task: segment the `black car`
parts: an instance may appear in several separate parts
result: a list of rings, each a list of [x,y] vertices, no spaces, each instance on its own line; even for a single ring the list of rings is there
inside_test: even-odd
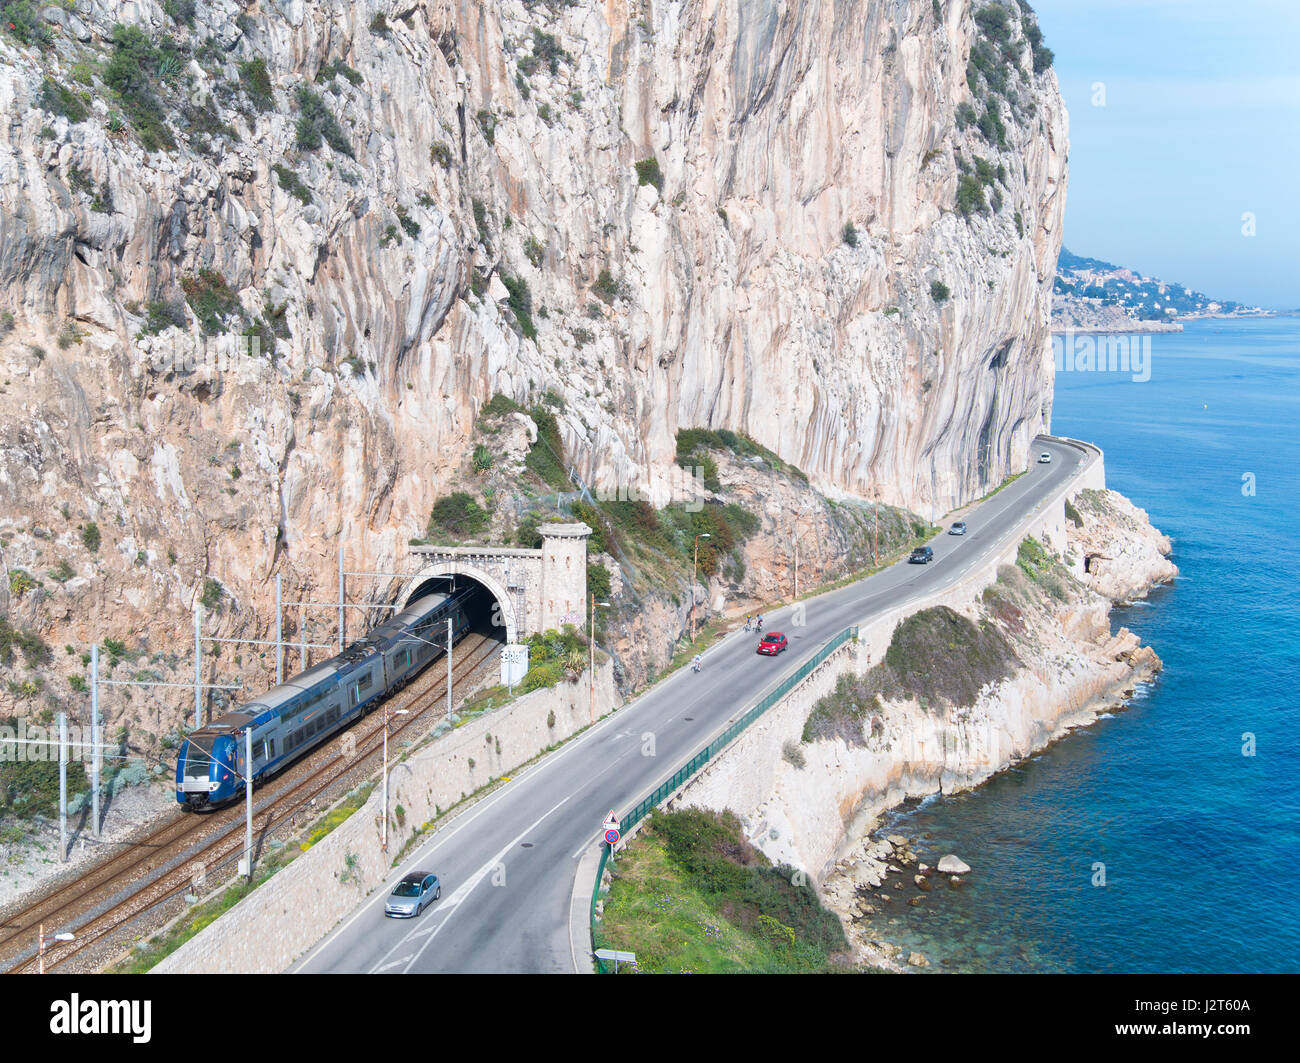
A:
[[[934,557],[932,548],[928,546],[923,546],[914,549],[909,557],[909,563],[920,564],[926,564],[932,561]]]

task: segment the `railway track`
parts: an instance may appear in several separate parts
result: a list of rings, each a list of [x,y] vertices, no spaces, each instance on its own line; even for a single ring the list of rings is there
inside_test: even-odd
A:
[[[167,902],[180,899],[193,888],[194,867],[201,864],[206,876],[234,867],[243,854],[245,821],[242,802],[211,813],[178,812],[77,878],[59,884],[0,922],[0,963],[7,974],[36,970],[38,929],[44,923],[49,932],[74,932],[74,942],[60,945],[57,954],[46,956],[46,970],[72,967],[76,958],[130,925]],[[254,810],[254,857],[256,861],[272,829],[292,824],[295,816],[346,775],[378,767],[382,751],[384,711],[382,705],[344,732],[257,789]],[[445,657],[388,699],[390,745],[404,734],[444,715],[447,670]],[[453,697],[478,668],[499,651],[498,641],[473,632],[462,641],[452,664]],[[343,753],[350,738],[356,751]]]

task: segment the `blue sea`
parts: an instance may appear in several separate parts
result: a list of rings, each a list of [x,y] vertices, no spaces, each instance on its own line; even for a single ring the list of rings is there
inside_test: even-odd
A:
[[[1105,450],[1107,485],[1131,498],[1172,541],[1180,579],[1131,607],[1112,610],[1112,627],[1129,626],[1163,658],[1164,671],[1123,710],[1072,733],[1037,756],[968,794],[928,799],[892,815],[887,829],[919,837],[921,860],[932,863],[945,852],[956,853],[974,868],[964,890],[934,890],[918,908],[899,905],[878,926],[879,936],[927,954],[934,971],[1065,972],[1300,972],[1300,548],[1300,318],[1189,322],[1184,333],[1152,335],[1149,381],[1114,372],[1057,372],[1052,431],[1093,441]]]

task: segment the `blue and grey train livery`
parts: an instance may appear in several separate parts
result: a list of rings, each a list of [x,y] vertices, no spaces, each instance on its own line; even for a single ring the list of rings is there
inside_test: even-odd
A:
[[[424,595],[336,656],[270,690],[256,700],[222,716],[191,734],[179,752],[176,773],[177,801],[191,810],[221,804],[245,793],[243,780],[251,774],[255,786],[348,726],[446,652],[447,620],[451,618],[453,645],[470,629],[466,608],[471,591],[452,593]],[[252,772],[246,769],[246,731],[252,728]]]

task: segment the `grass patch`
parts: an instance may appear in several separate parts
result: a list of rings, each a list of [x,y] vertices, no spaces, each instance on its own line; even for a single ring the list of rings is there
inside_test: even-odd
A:
[[[653,812],[648,826],[611,867],[613,882],[597,932],[597,944],[636,952],[639,973],[730,972],[807,973],[848,969],[847,942],[838,919],[823,908],[813,886],[789,866],[774,866],[745,840],[741,826],[733,814],[692,809],[671,813]]]

